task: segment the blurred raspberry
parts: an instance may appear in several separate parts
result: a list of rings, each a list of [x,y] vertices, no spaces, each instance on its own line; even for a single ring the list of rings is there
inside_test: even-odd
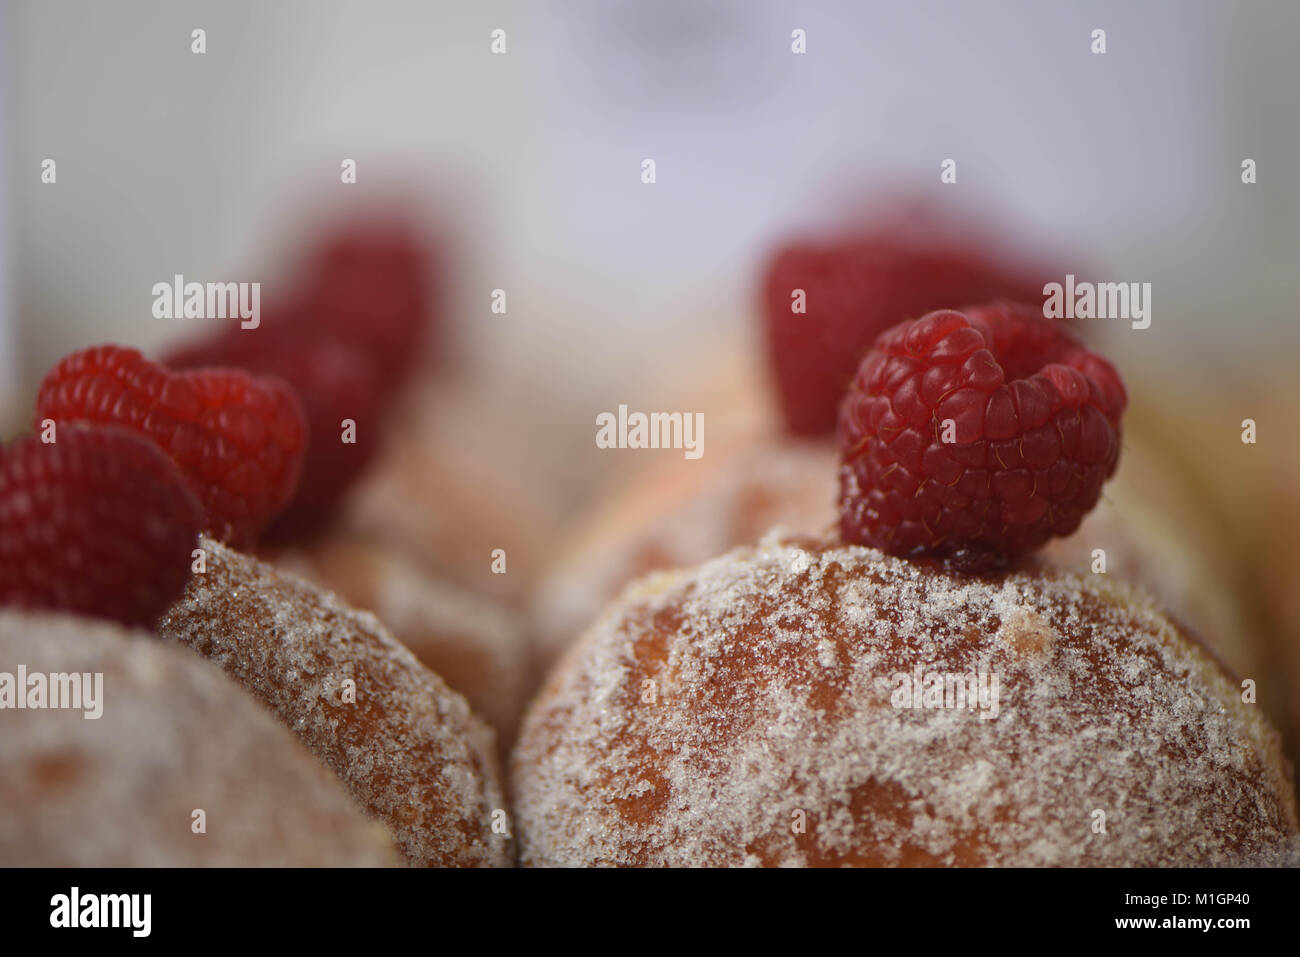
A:
[[[840,412],[841,482],[841,530],[844,541],[873,546],[897,555],[958,555],[978,564],[1030,551],[1051,537],[1071,534],[1098,500],[1103,483],[1116,469],[1120,446],[1120,417],[1128,400],[1115,368],[1074,339],[1058,322],[1043,319],[1038,307],[999,304],[960,311],[943,310],[897,325],[880,336],[862,362]]]
[[[433,249],[410,230],[395,222],[356,223],[324,240],[308,257],[300,298],[318,334],[330,334],[355,345],[385,369],[394,387],[398,386],[412,370],[436,331],[437,258]]]
[[[36,405],[37,429],[46,417],[58,423],[97,423],[123,426],[152,440],[174,461],[206,512],[205,527],[216,537],[239,547],[251,544],[272,518],[288,504],[297,489],[306,437],[306,425],[299,402],[291,387],[279,379],[255,377],[237,368],[173,372],[144,358],[137,350],[108,345],[75,352],[57,363],[41,382]]]
[[[302,334],[303,321],[277,312],[266,316],[258,330],[230,330],[226,335],[172,353],[164,360],[170,368],[184,369],[231,365],[261,375],[274,375],[291,384],[300,398],[308,428],[302,475],[296,495],[265,532],[268,540],[289,541],[310,537],[326,527],[340,499],[373,458],[382,426],[384,405],[388,397],[380,370],[372,360],[349,345],[327,335],[314,337]],[[355,443],[343,442],[343,422],[350,418],[355,424]]]
[[[301,483],[295,498],[267,530],[268,537],[284,542],[316,535],[329,524],[338,503],[375,454],[388,408],[423,358],[435,330],[436,252],[412,231],[393,221],[351,223],[325,238],[307,254],[289,301],[264,309],[258,328],[247,330],[232,326],[215,336],[182,346],[163,357],[166,365],[175,369],[227,366],[281,378],[295,388],[305,412],[309,433]],[[355,443],[343,442],[343,421],[355,422]]]
[[[205,513],[174,463],[152,441],[120,427],[60,424],[52,444],[30,436],[0,451],[0,604],[74,612],[111,619],[127,625],[150,627],[184,589]]]
[[[763,280],[763,303],[768,353],[788,430],[801,436],[828,433],[834,430],[838,406],[863,354],[878,334],[899,322],[938,309],[997,299],[1042,301],[1042,285],[974,251],[935,243],[901,242],[887,237],[872,236],[822,244],[794,244],[781,249],[770,261]],[[806,313],[792,312],[793,290],[802,289],[806,297]]]

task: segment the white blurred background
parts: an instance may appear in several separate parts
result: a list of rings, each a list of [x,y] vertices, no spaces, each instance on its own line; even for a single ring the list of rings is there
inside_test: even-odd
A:
[[[634,374],[648,379],[696,356],[695,339],[751,330],[756,263],[773,240],[846,204],[902,192],[991,214],[1028,246],[1064,250],[1102,279],[1153,282],[1154,323],[1119,360],[1131,375],[1149,355],[1201,358],[1246,368],[1256,355],[1291,358],[1297,343],[1300,135],[1297,106],[1300,5],[1293,2],[840,2],[548,0],[544,2],[97,2],[6,2],[0,39],[0,217],[0,407],[26,407],[32,386],[59,355],[92,342],[119,341],[147,348],[191,331],[150,317],[151,285],[178,272],[196,280],[273,280],[275,263],[332,204],[413,194],[453,231],[465,255],[453,282],[459,323],[483,383],[548,388],[577,404],[608,408],[627,400]],[[489,314],[492,288],[508,290],[508,316]],[[959,163],[956,185],[940,185],[939,166],[949,156]],[[338,182],[343,157],[358,161],[358,185]],[[1241,185],[1242,158],[1257,160],[1259,184]],[[57,185],[40,183],[41,160],[57,160]],[[1092,29],[1106,29],[1108,53],[1090,53]],[[490,53],[490,32],[506,30],[508,54]],[[657,184],[640,183],[642,159],[656,159]],[[792,29],[807,31],[807,54],[791,54]],[[206,29],[207,53],[190,53],[192,29]]]

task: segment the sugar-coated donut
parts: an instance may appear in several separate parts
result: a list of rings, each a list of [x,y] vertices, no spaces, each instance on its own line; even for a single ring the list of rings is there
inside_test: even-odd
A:
[[[1295,424],[1300,414],[1300,387],[1291,368],[1283,375],[1262,377],[1253,390],[1237,404],[1238,415],[1248,417],[1254,422],[1256,444],[1239,443],[1240,430],[1232,432],[1231,456],[1235,459],[1234,472],[1248,471],[1247,476],[1235,475],[1219,480],[1230,487],[1223,492],[1235,507],[1230,522],[1239,533],[1254,523],[1253,534],[1245,559],[1249,598],[1258,612],[1266,634],[1267,646],[1286,705],[1283,729],[1292,759],[1300,763],[1300,560],[1295,543],[1300,540],[1300,447],[1295,440]],[[1229,428],[1240,429],[1239,422],[1231,421]]]
[[[539,442],[540,428],[528,432],[522,424],[457,385],[418,389],[409,399],[388,434],[383,453],[343,501],[337,529],[340,534],[376,539],[408,553],[436,577],[517,606],[525,601],[548,546],[548,483],[541,477],[543,459],[528,450]]]
[[[0,844],[0,865],[57,867],[252,866],[372,866],[401,864],[401,859],[383,827],[367,818],[337,781],[283,726],[210,663],[144,633],[73,615],[0,611]]]
[[[627,583],[650,572],[698,564],[740,545],[752,545],[772,527],[795,533],[819,533],[836,523],[835,476],[839,454],[830,442],[811,442],[768,437],[696,462],[672,460],[651,468],[610,496],[557,548],[557,557],[538,589],[534,608],[539,659],[552,662]]]
[[[512,743],[526,699],[535,686],[530,644],[522,618],[504,604],[433,577],[423,567],[399,550],[371,541],[335,537],[309,547],[276,554],[273,562],[336,593],[353,606],[373,613],[424,664],[467,699],[474,711],[492,724],[503,747]]]
[[[213,661],[281,718],[319,759],[338,775],[361,806],[388,827],[403,854],[413,864],[447,866],[503,866],[513,855],[491,729],[472,713],[467,702],[395,640],[373,615],[351,609],[333,594],[204,536],[200,541],[207,568],[193,575],[184,595],[159,621],[159,635],[187,645]]]
[[[529,710],[511,762],[521,862],[536,865],[1225,865],[1263,859],[1296,838],[1297,804],[1276,733],[1217,662],[1148,599],[1107,576],[1073,574],[1043,564],[980,579],[830,540],[770,538],[690,570],[654,575],[629,588],[564,657]]]
[[[1108,483],[1100,502],[1071,537],[1049,541],[1040,553],[1044,559],[1083,573],[1105,574],[1144,587],[1178,621],[1214,652],[1235,675],[1257,682],[1261,703],[1272,720],[1280,720],[1282,691],[1266,663],[1261,640],[1244,606],[1238,588],[1234,556],[1225,553],[1221,537],[1189,483],[1145,435],[1134,428],[1126,438],[1124,455],[1115,478]]]

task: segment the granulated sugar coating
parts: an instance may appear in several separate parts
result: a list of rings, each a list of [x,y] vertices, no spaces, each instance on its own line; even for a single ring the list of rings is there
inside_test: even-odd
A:
[[[331,594],[205,537],[199,543],[206,553],[206,572],[193,575],[185,594],[158,625],[161,636],[185,643],[220,664],[232,677],[279,715],[317,757],[336,772],[362,807],[387,826],[408,860],[415,865],[498,866],[510,863],[513,850],[507,835],[492,833],[492,812],[505,807],[495,761],[493,732],[469,710],[468,704],[397,642],[372,615],[351,609]]]
[[[1226,865],[1262,858],[1297,834],[1296,806],[1275,733],[1217,664],[1145,598],[1105,577],[1042,569],[977,580],[860,547],[769,537],[755,549],[739,549],[691,571],[658,574],[631,586],[566,655],[529,711],[512,764],[522,862],[531,865]],[[972,675],[985,694],[961,708],[953,675]],[[923,707],[906,707],[916,681]]]
[[[424,568],[396,549],[373,542],[337,538],[273,555],[272,562],[338,594],[354,607],[373,612],[400,642],[452,688],[465,696],[475,713],[485,718],[497,733],[498,744],[508,748],[513,741],[527,698],[535,686],[531,649],[524,620],[503,603],[430,576]]]
[[[341,784],[270,714],[213,665],[181,648],[159,642],[150,634],[71,615],[0,611],[0,671],[14,676],[22,665],[28,674],[89,676],[94,718],[87,720],[86,682],[77,679],[77,698],[57,701],[77,706],[54,709],[53,683],[46,684],[45,708],[4,709],[0,739],[0,865],[58,867],[299,866],[398,866],[402,861],[384,828],[364,815]],[[103,675],[97,694],[92,676]]]

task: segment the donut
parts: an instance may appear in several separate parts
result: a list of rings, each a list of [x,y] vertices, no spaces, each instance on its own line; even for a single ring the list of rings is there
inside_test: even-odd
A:
[[[1145,595],[1105,575],[1081,575],[1034,560],[981,578],[960,573],[931,559],[903,559],[829,538],[771,537],[688,570],[654,574],[629,587],[565,655],[528,711],[512,759],[512,786],[521,861],[525,865],[757,866],[1226,865],[1259,859],[1296,840],[1297,803],[1277,734],[1210,654]]]
[[[1040,554],[1046,559],[1084,574],[1103,573],[1146,588],[1184,628],[1194,633],[1236,676],[1257,682],[1260,703],[1273,721],[1281,720],[1283,691],[1268,663],[1263,641],[1243,599],[1238,583],[1241,571],[1235,554],[1224,549],[1221,533],[1186,478],[1141,429],[1130,429],[1121,466],[1095,510],[1086,516],[1076,534],[1047,542]],[[1104,567],[1097,564],[1101,549]]]
[[[530,644],[522,617],[499,602],[435,578],[406,554],[373,541],[336,537],[310,547],[277,553],[272,562],[337,594],[354,607],[371,612],[428,668],[467,699],[472,709],[496,730],[498,743],[505,749],[512,741],[527,698],[534,686]]]
[[[284,727],[211,664],[140,631],[73,615],[0,611],[0,815],[0,865],[58,867],[295,866],[378,866],[402,863],[385,829],[365,816],[338,782]],[[17,709],[3,687],[22,666],[27,680],[9,687],[17,695],[42,686],[45,707]],[[72,676],[86,697],[64,697],[70,687],[62,683],[57,710],[50,675]]]
[[[797,533],[817,533],[831,526],[836,520],[834,474],[839,455],[831,442],[801,441],[769,436],[694,462],[668,461],[647,470],[621,486],[571,532],[539,586],[533,607],[539,660],[552,663],[627,583],[650,572],[698,564],[741,545],[752,545],[773,526]]]
[[[451,383],[417,389],[396,416],[380,457],[344,498],[336,535],[368,538],[407,553],[435,577],[518,607],[527,600],[547,550],[549,501],[539,463],[544,457],[529,453],[538,433]]]
[[[1189,577],[1186,590],[1194,604],[1223,603],[1225,597],[1240,609],[1250,631],[1252,657],[1258,662],[1260,698],[1283,731],[1285,752],[1293,762],[1300,760],[1300,565],[1294,543],[1300,533],[1300,499],[1296,478],[1300,473],[1300,454],[1292,437],[1300,400],[1292,369],[1278,370],[1261,361],[1250,382],[1223,381],[1221,368],[1181,364],[1176,371],[1154,369],[1135,388],[1143,441],[1156,448],[1177,478],[1178,490],[1156,481],[1146,490],[1183,541],[1194,530],[1196,538],[1159,561],[1167,568],[1194,566],[1203,570]],[[1217,383],[1213,391],[1196,386],[1211,380]],[[1244,677],[1257,672],[1235,665]],[[1231,649],[1223,649],[1225,660],[1233,664]],[[1171,499],[1184,505],[1169,509]],[[1189,614],[1194,628],[1202,624]]]
[[[472,713],[465,699],[424,666],[370,614],[356,611],[328,592],[205,536],[200,539],[205,569],[192,575],[184,595],[159,621],[161,638],[183,644],[214,662],[290,727],[313,754],[337,774],[357,802],[373,817],[386,825],[408,863],[438,866],[505,866],[513,854],[491,729]]]
[[[1300,561],[1294,545],[1300,537],[1300,452],[1294,439],[1294,424],[1300,411],[1300,392],[1291,369],[1285,376],[1265,375],[1222,415],[1231,451],[1218,457],[1232,459],[1229,474],[1218,476],[1229,512],[1227,525],[1248,538],[1244,561],[1248,597],[1259,614],[1269,657],[1286,704],[1282,727],[1292,761],[1300,761]],[[1242,422],[1248,418],[1254,421],[1256,444],[1241,443]]]

